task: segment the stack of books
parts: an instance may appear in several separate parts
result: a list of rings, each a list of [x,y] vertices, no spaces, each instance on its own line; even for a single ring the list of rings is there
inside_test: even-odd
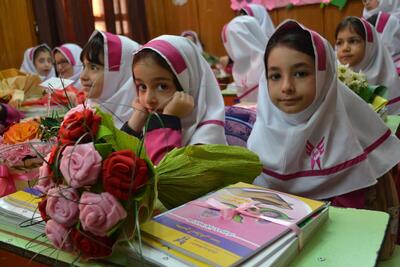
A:
[[[238,183],[207,195],[195,201],[190,202],[167,212],[160,214],[141,226],[143,246],[142,255],[147,262],[163,266],[284,266],[301,250],[302,246],[328,218],[328,203],[321,202],[275,191],[244,183]],[[291,229],[301,230],[296,233]]]
[[[25,188],[24,190],[15,192],[15,193],[0,198],[0,214],[2,229],[12,232],[19,232],[24,229],[33,235],[39,235],[44,233],[45,223],[43,222],[39,212],[37,209],[37,205],[41,200],[40,196],[41,192],[32,188]]]

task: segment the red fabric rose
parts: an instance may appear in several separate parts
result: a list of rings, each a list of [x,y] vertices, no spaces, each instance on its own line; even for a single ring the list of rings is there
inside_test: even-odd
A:
[[[95,114],[91,109],[85,109],[81,112],[76,112],[70,115],[68,118],[64,119],[59,131],[58,136],[59,139],[62,144],[73,144],[79,139],[84,136],[79,143],[86,143],[91,142],[93,138],[96,134],[98,130],[101,121],[101,117]]]
[[[121,150],[112,153],[104,160],[102,168],[103,179],[103,183],[105,191],[108,192],[117,198],[123,200],[128,200],[136,191],[147,183],[148,179],[148,171],[146,162],[138,157],[130,150]]]
[[[96,236],[88,232],[83,231],[79,231],[75,228],[70,231],[70,238],[71,238],[75,248],[80,252],[83,257],[87,259],[104,257],[108,256],[112,254],[112,247],[114,243],[110,238],[106,236],[102,237]]]
[[[38,204],[38,209],[42,218],[46,223],[50,218],[47,214],[46,212],[47,198],[47,197],[43,198],[42,199]]]

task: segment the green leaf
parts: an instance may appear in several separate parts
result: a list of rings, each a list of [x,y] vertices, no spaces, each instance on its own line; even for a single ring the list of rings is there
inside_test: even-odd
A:
[[[112,144],[108,143],[99,143],[94,145],[96,150],[99,152],[103,160],[106,159],[109,154],[113,152],[112,148]]]
[[[343,9],[347,2],[347,0],[334,0],[330,1],[330,4],[336,6],[341,10]]]
[[[242,219],[244,219],[238,214],[236,214],[233,218],[234,221],[238,223],[242,223]]]

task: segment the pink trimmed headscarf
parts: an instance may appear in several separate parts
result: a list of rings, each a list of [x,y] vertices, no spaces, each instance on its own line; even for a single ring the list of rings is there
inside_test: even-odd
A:
[[[82,71],[82,64],[80,61],[80,55],[82,51],[82,48],[78,45],[71,43],[66,43],[53,49],[53,58],[56,51],[60,52],[73,67],[73,75],[70,77],[62,77],[67,79],[74,80],[73,86],[74,86],[79,89],[81,88],[80,81],[80,75]]]
[[[21,71],[26,73],[37,74],[39,75],[34,64],[33,57],[36,50],[37,49],[43,46],[46,47],[51,53],[51,48],[46,44],[44,43],[37,46],[29,48],[24,52],[24,56],[23,61],[20,68]],[[46,77],[40,76],[41,80],[43,81],[53,77],[55,77],[55,70],[53,66],[51,70],[49,73]]]
[[[389,101],[387,106],[388,114],[400,114],[400,82],[395,65],[389,52],[385,46],[381,38],[379,38],[376,29],[368,22],[366,20],[355,17],[356,19],[360,20],[364,28],[366,37],[364,57],[360,63],[352,67],[355,72],[362,71],[366,76],[368,83],[372,85],[384,85],[389,89],[386,97]]]
[[[192,96],[195,104],[194,109],[190,115],[181,120],[182,128],[182,145],[199,144],[226,144],[225,131],[224,133],[225,112],[223,99],[216,79],[209,65],[205,60],[193,42],[181,36],[163,35],[145,44],[141,49],[150,49],[156,52],[165,59],[173,71],[184,91]]]
[[[96,99],[90,99],[89,103],[94,102],[100,105],[103,110],[112,114],[116,125],[119,128],[129,119],[133,111],[131,104],[136,95],[136,89],[132,77],[131,70],[133,59],[133,53],[139,49],[140,45],[134,41],[124,36],[112,34],[113,33],[99,31],[95,30],[92,34],[89,40],[99,33],[103,36],[104,42],[104,76],[103,89],[101,95]]]
[[[250,16],[238,16],[231,20],[224,28],[222,34],[223,43],[228,55],[234,61],[233,66],[232,73],[235,85],[237,86],[238,98],[248,102],[256,102],[257,98],[258,86],[259,80],[264,69],[263,60],[265,48],[268,40],[255,18]]]
[[[277,190],[315,199],[326,199],[341,195],[374,185],[380,177],[386,173],[400,161],[400,142],[372,109],[359,97],[337,79],[335,53],[327,40],[293,20],[287,20],[280,25],[270,39],[288,32],[305,30],[310,34],[315,56],[316,88],[316,97],[309,107],[299,113],[291,114],[284,113],[272,103],[269,93],[268,84],[264,73],[260,81],[260,85],[257,109],[257,118],[251,134],[248,140],[248,148],[258,154],[264,166],[263,172],[253,183]]]
[[[263,5],[257,4],[250,4],[245,6],[240,10],[243,10],[246,14],[255,18],[258,22],[264,33],[268,39],[272,35],[275,30],[275,27],[266,9]]]

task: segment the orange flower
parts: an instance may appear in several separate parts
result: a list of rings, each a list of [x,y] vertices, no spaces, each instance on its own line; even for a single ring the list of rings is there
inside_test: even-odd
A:
[[[18,123],[12,126],[5,132],[3,136],[3,140],[5,144],[12,144],[21,143],[25,141],[34,139],[39,137],[39,128],[40,124],[36,121],[32,120],[24,122]]]

